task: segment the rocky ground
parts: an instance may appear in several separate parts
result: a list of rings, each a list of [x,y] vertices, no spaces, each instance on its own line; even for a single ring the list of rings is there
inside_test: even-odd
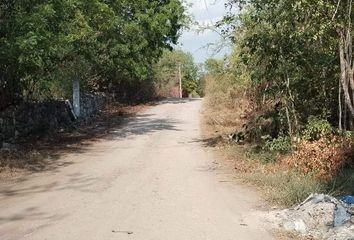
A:
[[[354,205],[349,205],[330,196],[322,194],[313,194],[301,204],[294,208],[277,211],[273,211],[268,214],[267,219],[273,225],[274,228],[283,229],[287,231],[296,232],[303,236],[307,236],[310,239],[344,240],[354,240]]]

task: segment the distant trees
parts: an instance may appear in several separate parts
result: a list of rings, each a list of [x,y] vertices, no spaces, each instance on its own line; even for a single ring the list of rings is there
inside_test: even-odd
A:
[[[73,78],[80,78],[84,86],[89,89],[112,90],[117,89],[122,90],[119,85],[132,85],[137,87],[144,81],[151,81],[152,64],[158,60],[164,49],[172,47],[177,41],[181,30],[186,24],[188,20],[184,6],[180,0],[137,0],[133,1],[123,0],[51,0],[41,1],[35,0],[25,1],[3,0],[0,4],[0,90],[2,97],[8,94],[7,101],[11,102],[16,98],[24,98],[28,100],[36,100],[63,97],[69,93],[70,85]]]
[[[172,50],[174,51],[165,50],[160,60],[153,66],[154,72],[155,83],[161,95],[166,96],[170,95],[172,90],[179,86],[179,66],[181,70],[182,87],[184,95],[189,96],[187,95],[191,94],[195,96],[200,94],[198,70],[198,66],[194,63],[193,56],[189,53],[184,52],[181,50]]]

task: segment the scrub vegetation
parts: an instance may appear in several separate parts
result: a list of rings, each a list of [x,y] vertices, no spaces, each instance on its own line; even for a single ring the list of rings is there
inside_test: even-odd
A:
[[[354,14],[352,10],[353,4],[352,0],[336,1],[292,1],[254,0],[246,1],[230,0],[228,4],[229,13],[216,26],[232,44],[232,53],[223,60],[210,59],[205,63],[206,99],[205,108],[206,122],[214,131],[218,135],[226,136],[232,144],[236,167],[247,173],[246,179],[270,188],[270,198],[281,204],[290,205],[300,202],[312,192],[328,192],[339,195],[354,193],[352,187],[354,177],[352,169],[354,161],[353,140],[354,121],[353,100],[353,34]]]

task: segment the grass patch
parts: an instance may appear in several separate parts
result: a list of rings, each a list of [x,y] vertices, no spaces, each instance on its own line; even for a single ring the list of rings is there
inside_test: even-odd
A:
[[[328,184],[328,193],[334,196],[340,197],[341,196],[350,195],[354,195],[354,169],[352,168],[349,168],[342,170],[336,178]]]
[[[272,163],[276,162],[277,158],[278,158],[278,154],[274,152],[265,150],[262,148],[258,146],[254,147],[250,146],[249,145],[246,151],[245,150],[246,157],[248,160],[258,162],[264,164]]]
[[[275,229],[274,234],[277,238],[277,239],[282,240],[315,240],[316,238],[309,236],[302,236],[297,233],[291,232],[286,232],[282,230],[276,230]]]
[[[225,76],[219,76],[215,78],[210,76],[206,78],[206,91],[207,95],[204,100],[203,117],[203,121],[207,126],[207,130],[211,131],[216,132],[220,135],[225,135],[237,132],[241,130],[243,125],[245,122],[243,118],[245,110],[249,109],[249,102],[243,97],[244,93],[243,89],[238,88],[240,87],[235,86],[233,80]]]
[[[310,194],[320,192],[326,192],[326,185],[315,181],[312,177],[300,174],[294,171],[288,170],[290,171],[272,172],[255,172],[244,175],[245,180],[260,186],[266,187],[267,191],[267,200],[272,203],[282,206],[289,207],[299,203],[306,199]]]
[[[235,168],[241,173],[240,175],[245,181],[261,187],[264,189],[265,197],[269,203],[285,207],[289,207],[302,202],[305,199],[312,193],[328,192],[329,187],[328,183],[322,183],[317,181],[310,175],[303,174],[294,169],[290,169],[286,166],[278,164],[276,160],[279,156],[272,152],[265,151],[259,148],[247,145],[243,146],[232,146],[227,151],[230,158],[235,159]]]
[[[352,168],[342,169],[335,178],[329,181],[318,180],[313,175],[309,174],[303,173],[296,169],[282,164],[277,161],[280,156],[273,153],[262,150],[260,148],[248,146],[231,146],[229,153],[230,157],[236,159],[235,156],[237,156],[236,166],[242,165],[242,167],[236,167],[236,169],[240,170],[242,178],[246,181],[261,187],[264,189],[266,200],[273,204],[274,204],[284,207],[290,207],[300,203],[312,193],[325,193],[340,198],[346,195],[354,195],[354,169]]]

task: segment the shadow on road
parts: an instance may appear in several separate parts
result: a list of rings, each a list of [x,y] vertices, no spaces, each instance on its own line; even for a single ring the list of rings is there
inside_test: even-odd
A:
[[[65,218],[66,215],[61,215],[51,214],[44,212],[40,210],[36,207],[30,207],[32,208],[25,209],[25,210],[18,213],[14,213],[14,214],[8,216],[0,217],[0,226],[4,224],[9,224],[7,223],[14,222],[24,220],[28,221],[45,220],[50,222],[54,222],[59,220]],[[50,223],[46,223],[47,226]]]
[[[221,144],[228,143],[228,140],[224,138],[221,136],[216,136],[212,137],[203,137],[196,139],[191,140],[189,143],[198,143],[202,145],[204,147],[211,147],[213,148],[219,146]]]
[[[32,136],[23,143],[19,145],[16,153],[8,153],[13,155],[7,159],[10,162],[3,162],[3,164],[16,169],[24,169],[26,174],[23,174],[12,180],[17,184],[12,183],[8,184],[4,183],[0,185],[0,202],[4,203],[27,198],[33,195],[53,193],[63,191],[78,191],[84,194],[99,192],[109,186],[109,183],[80,172],[64,176],[58,181],[38,183],[31,183],[31,173],[42,172],[44,171],[53,174],[75,163],[62,156],[73,153],[78,154],[82,154],[92,150],[92,146],[96,143],[102,140],[110,140],[117,141],[128,138],[134,138],[138,136],[154,133],[161,131],[182,131],[176,126],[181,122],[167,117],[165,118],[149,113],[144,113],[144,110],[152,106],[168,104],[186,104],[193,101],[201,101],[197,99],[166,99],[150,105],[132,107],[110,106],[99,116],[74,128],[49,135],[37,136]],[[44,220],[49,224],[67,216],[63,215],[54,215],[48,212],[40,206],[34,205],[32,207],[24,209],[19,208],[14,212],[3,212],[0,216],[0,226],[4,225],[10,222],[25,221],[39,221]],[[100,154],[100,151],[108,151],[103,148],[98,150],[96,148],[93,154]]]
[[[110,105],[97,117],[80,124],[73,128],[63,130],[50,134],[39,136],[31,136],[22,143],[17,145],[14,151],[5,151],[0,154],[0,172],[8,172],[12,170],[24,169],[27,172],[56,171],[57,169],[71,165],[74,162],[62,160],[62,156],[72,153],[78,154],[87,152],[94,143],[104,139],[111,140],[115,140],[147,134],[160,131],[181,131],[176,126],[179,121],[163,118],[159,118],[152,114],[137,114],[152,106],[167,104],[186,104],[195,101],[201,101],[201,99],[175,99],[172,98],[145,105],[132,106]]]
[[[46,171],[50,174],[54,174],[63,168],[75,163],[62,157],[69,153],[81,154],[92,150],[92,146],[99,141],[106,140],[119,141],[123,139],[129,138],[133,139],[138,136],[150,134],[162,131],[183,131],[178,128],[179,121],[169,118],[166,116],[161,117],[151,113],[143,112],[143,110],[150,107],[124,108],[120,106],[109,106],[101,115],[94,119],[73,129],[50,135],[39,136],[33,137],[19,146],[18,152],[15,158],[9,159],[14,168],[23,168],[28,173],[14,179],[15,183],[6,184],[6,183],[0,185],[0,202],[3,204],[29,198],[34,195],[47,194],[65,191],[78,191],[83,194],[88,194],[100,192],[109,187],[110,182],[90,176],[86,173],[77,172],[64,175],[56,181],[32,182],[31,173]],[[56,215],[49,212],[42,206],[38,205],[33,205],[28,208],[17,208],[13,211],[7,212],[5,211],[0,214],[0,227],[11,222],[31,221],[35,222],[45,220],[46,224],[50,224],[66,217],[66,214]],[[195,101],[200,101],[200,99],[167,99],[151,105],[178,104],[185,104]],[[108,150],[100,147],[100,150],[95,149],[93,154],[98,154]]]
[[[43,193],[48,194],[54,192],[58,192],[66,190],[79,191],[83,193],[90,193],[101,190],[98,188],[93,187],[101,183],[95,178],[78,173],[74,174],[66,175],[61,180],[48,183],[38,184],[31,184],[27,182],[27,178],[23,177],[17,180],[16,184],[5,184],[0,186],[0,202],[6,200],[7,202],[20,201],[35,194],[41,194]],[[62,214],[53,214],[45,211],[41,205],[32,205],[34,206],[23,209],[19,208],[14,209],[17,211],[7,213],[3,210],[0,214],[0,226],[12,222],[22,221],[24,220],[28,221],[45,220],[47,225],[58,220],[65,218],[68,215]],[[63,199],[61,200],[65,201],[67,200]]]
[[[176,127],[176,123],[177,125],[179,121],[167,119],[163,119],[157,118],[152,114],[140,114],[137,116],[126,119],[126,124],[120,128],[116,129],[109,135],[111,138],[118,139],[143,135],[155,132],[168,130],[169,131],[182,131]]]
[[[202,101],[202,99],[200,98],[182,98],[184,99],[178,98],[167,98],[165,99],[160,101],[158,104],[180,104],[192,102],[198,101]]]

